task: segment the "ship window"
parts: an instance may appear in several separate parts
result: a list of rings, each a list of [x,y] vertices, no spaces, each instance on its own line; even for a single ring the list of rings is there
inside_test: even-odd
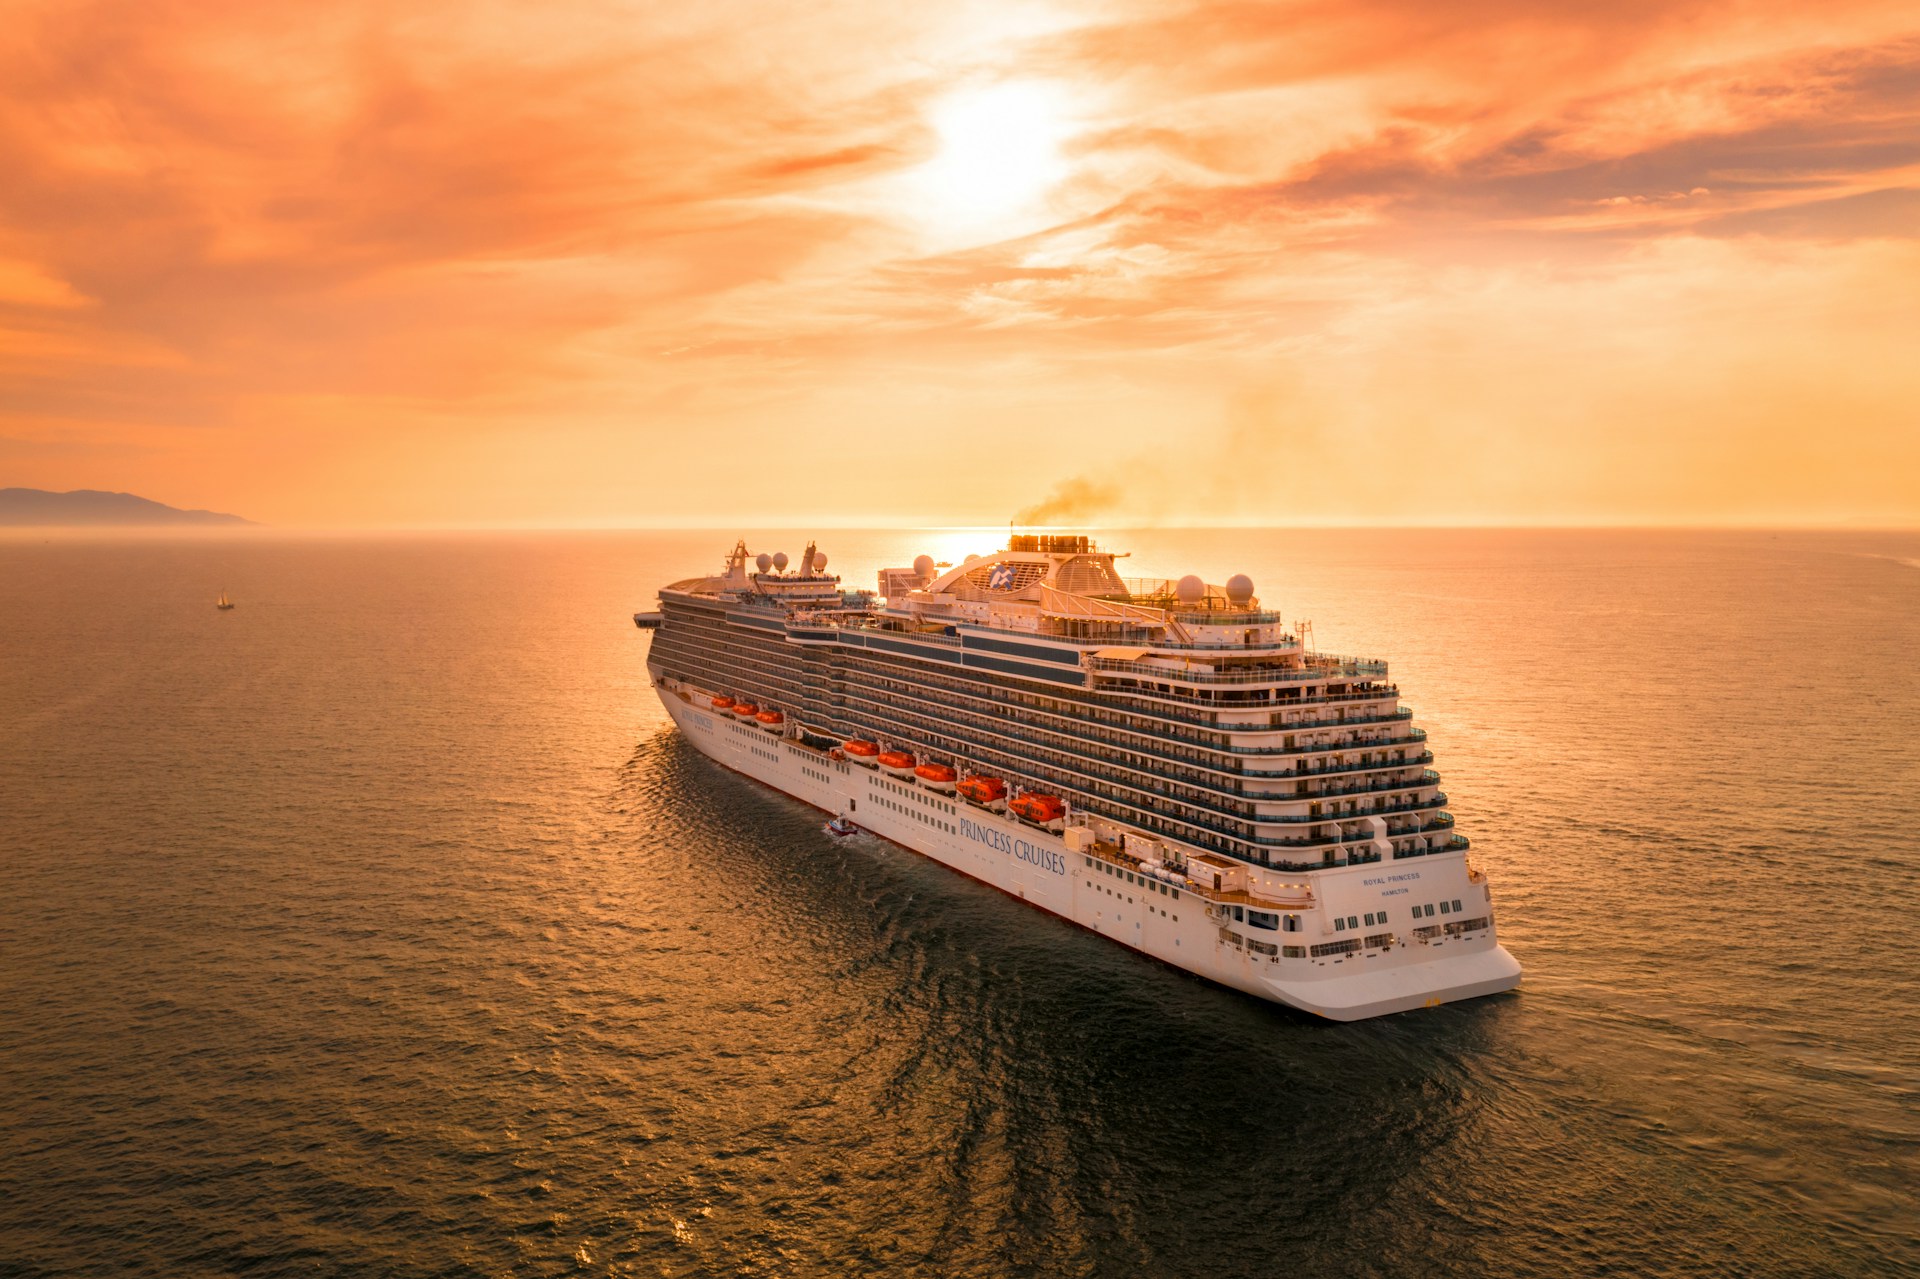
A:
[[[1359,925],[1356,917],[1350,916],[1347,919],[1348,928],[1357,928]]]
[[[1432,917],[1435,912],[1435,906],[1431,903],[1427,903],[1424,908],[1424,913],[1426,917]]]
[[[1444,915],[1450,913],[1450,903],[1444,901],[1440,903],[1440,912]]]
[[[1462,902],[1458,899],[1454,899],[1452,903],[1453,910],[1457,913],[1462,910]]]

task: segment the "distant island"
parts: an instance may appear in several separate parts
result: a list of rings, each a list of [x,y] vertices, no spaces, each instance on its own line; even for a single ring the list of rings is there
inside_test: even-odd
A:
[[[29,526],[248,526],[255,523],[238,516],[202,510],[185,510],[130,494],[90,490],[58,492],[16,487],[0,489],[0,526],[16,527]]]

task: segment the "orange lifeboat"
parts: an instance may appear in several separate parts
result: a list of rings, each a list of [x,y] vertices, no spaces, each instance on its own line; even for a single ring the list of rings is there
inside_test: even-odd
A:
[[[920,784],[930,789],[944,793],[950,793],[954,790],[957,775],[954,769],[946,765],[932,764],[924,764],[914,768],[914,776]]]
[[[742,701],[736,703],[732,709],[734,715],[741,719],[751,719],[758,713],[759,707],[751,702]]]
[[[711,700],[712,709],[722,711],[730,710],[734,705],[734,699],[728,696],[714,696]]]
[[[898,776],[906,776],[911,774],[915,766],[915,758],[909,753],[898,751],[886,751],[878,754],[877,761],[882,769]]]
[[[775,710],[765,710],[757,713],[755,718],[760,727],[771,732],[778,732],[783,729],[784,721],[784,716],[782,712]]]
[[[879,746],[873,742],[861,740],[850,740],[843,743],[843,750],[847,757],[855,763],[870,768],[875,766],[876,758],[880,752]]]
[[[1006,783],[998,777],[973,775],[959,782],[957,788],[960,795],[972,803],[996,811],[1004,810],[1007,791]]]
[[[1025,793],[1010,801],[1008,808],[1015,815],[1035,825],[1057,830],[1064,825],[1065,805],[1059,797],[1049,794]]]

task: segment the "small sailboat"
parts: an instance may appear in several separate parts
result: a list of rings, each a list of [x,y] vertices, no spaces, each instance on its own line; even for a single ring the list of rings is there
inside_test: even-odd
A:
[[[859,833],[860,828],[843,814],[839,814],[828,821],[823,828],[826,833],[838,837],[848,836]]]
[[[223,611],[230,610],[235,607],[234,603],[229,599],[227,593],[223,590],[220,594],[216,604],[216,608]]]

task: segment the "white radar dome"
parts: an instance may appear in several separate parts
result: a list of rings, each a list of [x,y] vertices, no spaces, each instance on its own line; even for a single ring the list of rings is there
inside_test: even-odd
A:
[[[814,570],[818,572],[825,569],[828,561],[826,554],[816,552],[814,559]]]
[[[784,572],[788,565],[789,559],[785,552],[778,552],[773,555],[772,560],[773,566],[777,571]]]
[[[1244,574],[1236,574],[1227,581],[1225,588],[1229,601],[1238,606],[1244,606],[1254,597],[1254,585],[1250,577]]]
[[[923,554],[915,558],[913,565],[914,572],[923,578],[932,579],[935,562],[931,556]]]
[[[1181,578],[1176,585],[1175,591],[1177,599],[1184,604],[1197,604],[1205,598],[1206,588],[1203,579],[1196,575],[1189,574]]]
[[[773,558],[770,554],[762,552],[756,557],[756,563],[760,572],[765,573],[771,568],[773,562]]]

